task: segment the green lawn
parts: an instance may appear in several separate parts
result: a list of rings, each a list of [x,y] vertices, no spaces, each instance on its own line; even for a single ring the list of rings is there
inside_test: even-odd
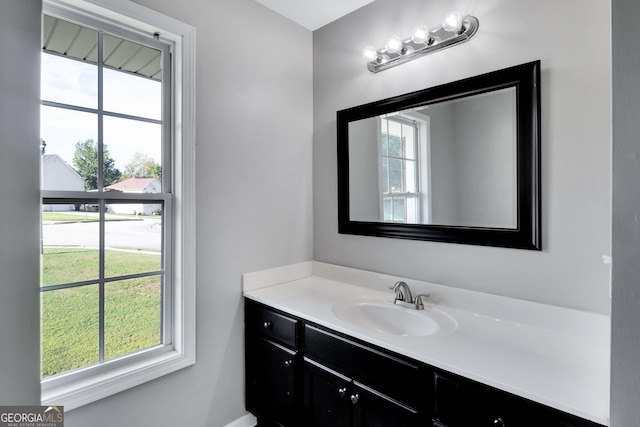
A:
[[[83,213],[67,213],[45,212],[41,212],[43,222],[44,221],[67,222],[96,222],[100,219],[96,216],[90,215],[86,215]]]
[[[99,291],[97,284],[77,288],[56,290],[42,293],[42,378],[98,362],[98,317]],[[112,282],[105,284],[105,360],[160,344],[161,306],[160,275]],[[42,285],[67,283],[97,278],[98,250],[75,248],[45,248],[42,258]],[[161,256],[117,251],[105,251],[105,267],[107,276],[111,277],[126,274],[159,270]]]
[[[97,250],[83,248],[67,247],[65,248],[45,248],[42,257],[42,278],[41,282],[43,286],[98,279],[99,258]],[[110,277],[143,272],[160,270],[161,266],[160,252],[156,255],[126,251],[105,251],[105,276]]]

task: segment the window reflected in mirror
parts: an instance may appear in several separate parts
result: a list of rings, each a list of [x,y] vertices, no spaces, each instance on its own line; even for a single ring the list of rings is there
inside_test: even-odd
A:
[[[431,224],[480,227],[515,228],[517,224],[517,145],[516,92],[514,86],[492,92],[385,114],[349,123],[350,191],[350,220],[414,224]]]

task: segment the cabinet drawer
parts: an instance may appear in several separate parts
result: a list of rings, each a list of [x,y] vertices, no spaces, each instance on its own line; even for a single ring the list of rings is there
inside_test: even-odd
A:
[[[278,341],[292,347],[296,347],[297,326],[299,321],[246,300],[245,305],[245,325],[247,332],[260,334]]]
[[[434,376],[435,394],[434,403],[435,417],[433,427],[496,427],[500,426],[535,427],[598,427],[599,425],[591,422],[527,400],[510,394],[506,392],[447,373],[436,372]]]
[[[435,373],[434,378],[435,393],[434,406],[436,416],[443,425],[450,427],[465,427],[470,425],[487,426],[501,425],[498,420],[505,418],[505,406],[503,396],[497,393],[493,393],[487,388],[479,384],[472,384],[457,378]]]
[[[418,408],[418,394],[406,384],[426,384],[427,378],[421,378],[422,372],[417,364],[409,362],[389,354],[362,345],[350,340],[309,325],[304,325],[304,346],[305,354],[313,358],[318,359],[360,382],[379,391],[387,396],[413,408]],[[429,399],[429,396],[421,395],[420,399]]]

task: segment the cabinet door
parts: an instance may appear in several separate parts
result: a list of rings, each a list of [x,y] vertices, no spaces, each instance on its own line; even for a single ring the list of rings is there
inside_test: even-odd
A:
[[[309,359],[304,358],[304,423],[304,427],[351,427],[351,403],[349,399],[352,392],[352,386],[349,378]]]
[[[354,427],[411,427],[420,425],[417,411],[394,400],[370,388],[355,382],[349,398],[353,406],[353,413]]]
[[[296,382],[296,353],[280,345],[259,336],[248,336],[246,343],[246,405],[248,410],[255,414],[258,418],[274,421],[286,427],[297,427]]]

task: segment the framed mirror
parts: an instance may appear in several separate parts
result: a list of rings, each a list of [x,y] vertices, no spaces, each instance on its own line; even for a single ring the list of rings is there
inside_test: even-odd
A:
[[[540,250],[540,62],[536,61],[344,110],[337,111],[339,233]]]

